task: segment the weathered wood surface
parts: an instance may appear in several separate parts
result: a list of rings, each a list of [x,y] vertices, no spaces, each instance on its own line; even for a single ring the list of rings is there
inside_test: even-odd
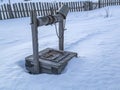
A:
[[[39,60],[41,71],[41,73],[45,73],[60,74],[61,73],[67,64],[73,57],[77,57],[77,53],[66,51],[62,51],[49,48],[45,49],[39,52]],[[33,70],[32,69],[31,65],[29,65],[31,61],[32,64],[33,60],[33,55],[29,55],[31,56],[26,57],[25,61],[26,59],[26,67],[28,70],[29,71]]]

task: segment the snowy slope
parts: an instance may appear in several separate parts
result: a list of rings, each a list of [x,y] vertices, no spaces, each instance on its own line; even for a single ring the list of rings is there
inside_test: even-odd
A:
[[[30,23],[29,18],[16,19],[6,20],[0,21],[0,51],[1,49],[0,56],[0,90],[119,90],[120,88],[120,42],[119,44],[120,38],[120,15],[119,17],[120,11],[120,6],[115,6],[113,7],[109,7],[109,12],[110,17],[106,18],[105,17],[106,13],[104,9],[96,10],[87,12],[73,13],[69,13],[66,26],[67,30],[65,32],[65,50],[67,50],[77,52],[79,57],[77,58],[72,59],[61,75],[51,75],[47,74],[33,75],[28,74],[25,69],[24,64],[24,58],[32,53],[31,36],[31,32],[29,23]],[[43,27],[39,27],[39,37],[40,41],[39,44],[40,50],[41,50],[47,47],[58,48],[57,45],[58,40],[57,39],[57,35],[56,37],[54,26],[47,26]]]

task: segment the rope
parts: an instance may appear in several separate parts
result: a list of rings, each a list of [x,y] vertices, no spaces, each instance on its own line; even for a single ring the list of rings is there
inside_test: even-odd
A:
[[[60,36],[58,32],[57,26],[55,22],[54,26],[55,24],[55,29],[57,37],[60,39],[64,36],[62,35]],[[64,20],[63,25],[63,29],[65,32],[66,29],[65,28],[66,20]]]

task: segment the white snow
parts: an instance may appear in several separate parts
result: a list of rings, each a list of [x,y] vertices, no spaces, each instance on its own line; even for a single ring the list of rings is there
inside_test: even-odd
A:
[[[120,88],[120,42],[119,44],[120,38],[120,6],[112,6],[110,7],[109,8],[109,16],[110,17],[106,18],[106,13],[104,8],[92,11],[87,12],[73,13],[69,13],[66,26],[67,30],[65,32],[65,50],[77,52],[78,54],[78,58],[73,58],[69,63],[61,75],[54,75],[46,74],[32,75],[28,73],[27,72],[24,66],[25,60],[24,62],[25,57],[31,54],[32,54],[31,33],[30,22],[30,18],[25,18],[6,20],[1,20],[0,23],[0,79],[0,90],[119,90]],[[57,49],[58,48],[57,43],[58,43],[57,36],[56,37],[54,26],[45,26],[39,28],[39,46],[40,50],[41,50],[48,47],[56,48]]]

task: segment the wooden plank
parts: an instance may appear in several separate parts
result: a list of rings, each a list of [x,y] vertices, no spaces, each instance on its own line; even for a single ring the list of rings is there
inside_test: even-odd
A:
[[[103,6],[104,8],[105,3],[105,2],[106,1],[102,0]]]
[[[46,3],[47,7],[47,14],[50,15],[50,7],[48,2]]]
[[[56,12],[59,10],[58,3],[59,2],[55,3],[56,7]],[[68,5],[68,3],[65,4]]]
[[[106,0],[104,0],[104,7],[106,7]]]
[[[39,1],[40,11],[40,15],[43,16],[42,7],[41,1],[40,3]]]
[[[2,20],[2,13],[0,8],[0,20]]]
[[[59,7],[58,3],[56,3],[56,4],[56,8],[58,11]],[[67,4],[68,6],[68,1]]]
[[[18,7],[19,15],[20,17],[24,17],[23,12],[21,6],[22,8],[21,3],[18,3]]]
[[[5,17],[7,20],[7,13],[6,15],[5,5],[3,3],[3,6]]]
[[[110,0],[108,0],[109,6],[112,5]]]
[[[116,0],[116,5],[118,5],[118,0]]]
[[[74,12],[73,2],[71,2],[72,13],[73,12]]]
[[[80,11],[79,4],[79,2],[77,2],[77,7],[78,13]]]
[[[73,2],[74,6],[74,12],[76,12],[76,2]]]
[[[90,1],[89,4],[89,10],[93,10],[93,2]]]
[[[44,17],[46,15],[44,9],[45,11],[44,4],[43,2],[42,5],[42,12]]]
[[[80,3],[80,11],[83,11],[83,5],[81,1],[80,1],[79,5]]]
[[[21,6],[21,8],[23,13],[23,17],[26,17],[26,15],[24,7],[24,3],[21,3],[22,8]]]
[[[112,5],[116,5],[116,0],[115,0],[111,2],[114,4]]]
[[[118,4],[119,6],[120,4],[120,0],[117,0]]]
[[[36,7],[35,3],[31,3],[33,4],[33,9],[36,13]]]
[[[18,4],[15,3],[16,11],[18,19],[19,17],[20,19],[20,12],[18,6],[19,8]]]
[[[107,0],[108,7],[109,5],[110,7],[110,3],[109,0]]]
[[[112,5],[115,5],[114,1],[115,3],[115,0],[110,2],[112,2]]]
[[[79,4],[80,3],[76,2],[76,7],[78,13],[79,11]]]
[[[4,6],[5,13],[6,15],[6,19],[9,19],[10,17],[9,10],[7,6],[7,4],[2,5]]]
[[[105,2],[106,1],[102,0],[103,6],[104,8],[105,3]]]
[[[116,5],[118,5],[118,0],[116,0]]]
[[[79,13],[80,11],[80,4],[78,0],[77,4],[78,8],[77,6]]]
[[[117,0],[115,0],[115,5],[117,5]]]
[[[115,0],[116,5],[118,5],[117,2],[117,0]]]
[[[81,7],[82,11],[84,11],[84,2],[81,2],[82,9]]]
[[[104,7],[104,3],[103,0],[99,3],[101,3],[101,8]]]
[[[118,5],[120,5],[120,0],[118,0]]]
[[[7,5],[10,18],[14,18],[14,16],[12,10],[12,6],[8,4],[9,5]]]
[[[101,0],[99,0],[100,4],[100,8],[104,7],[103,6],[103,1]]]
[[[31,8],[30,7],[30,3],[27,4],[28,12],[29,18],[31,14],[30,15]]]
[[[73,2],[73,7],[74,13],[76,11],[75,4],[75,2]]]
[[[37,15],[40,16],[40,14],[39,5],[37,1],[36,4]]]
[[[84,11],[86,11],[86,3],[87,2],[83,1],[84,7]]]
[[[17,18],[17,14],[15,4],[13,4],[13,7],[14,17]]]
[[[48,15],[52,14],[50,12],[50,3],[47,3],[48,9]]]
[[[54,13],[54,6],[52,2],[51,5],[50,10],[51,8],[50,12],[51,10],[51,15],[55,14]]]
[[[14,3],[13,6],[14,14],[17,19],[18,17],[18,12],[16,7],[16,3]]]
[[[115,3],[116,6],[117,4],[117,0],[115,0],[114,4]]]
[[[104,0],[104,7],[106,7],[106,0]]]
[[[111,6],[112,4],[112,2],[109,0],[110,4]]]
[[[63,3],[59,2],[59,8],[63,5],[61,4]]]
[[[54,9],[54,15],[56,13],[57,9],[56,10],[56,5],[57,4],[53,3]]]
[[[69,1],[68,4],[69,12],[71,12],[70,3]]]
[[[52,15],[55,14],[54,6],[52,2],[51,5],[52,9],[51,7],[51,13]]]
[[[79,11],[83,11],[81,9],[82,5],[81,7],[81,2],[79,0],[78,4],[79,2]]]
[[[75,1],[76,5],[76,10],[78,13],[78,3],[76,2]]]
[[[107,0],[107,6],[109,6],[109,0]]]
[[[29,15],[28,10],[29,6],[28,8],[28,3],[24,3],[25,13],[28,18]]]
[[[107,6],[110,6],[110,2],[112,1],[108,0],[107,0],[106,4],[107,2]]]
[[[31,1],[29,5],[30,7],[30,11],[33,11],[33,5]]]
[[[78,12],[78,2],[76,2],[76,12]]]
[[[72,2],[70,2],[70,9],[72,13],[73,11]]]
[[[48,7],[46,2],[44,3],[45,11],[46,15],[48,15]]]
[[[3,19],[6,19],[5,12],[3,5],[1,5],[1,7]]]
[[[117,5],[117,0],[115,0],[115,5]]]

